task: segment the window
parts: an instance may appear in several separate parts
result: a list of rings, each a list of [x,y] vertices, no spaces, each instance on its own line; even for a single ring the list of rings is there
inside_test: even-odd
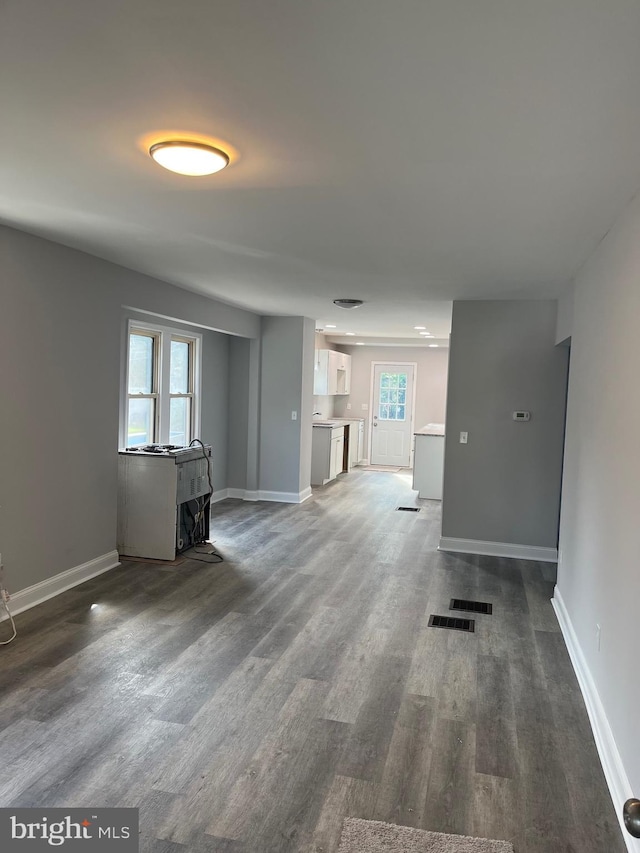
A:
[[[156,443],[184,446],[199,434],[198,411],[198,395],[200,335],[190,336],[172,329],[130,322],[129,326],[128,345],[126,411],[124,428],[125,446],[130,447]]]
[[[406,405],[407,373],[382,373],[380,377],[379,400],[379,420],[405,421]]]

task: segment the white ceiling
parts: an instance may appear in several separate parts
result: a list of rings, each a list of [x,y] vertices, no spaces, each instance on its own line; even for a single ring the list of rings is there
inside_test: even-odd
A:
[[[262,313],[304,314],[324,323],[355,324],[357,334],[403,336],[422,324],[439,337],[447,335],[452,298],[554,297],[582,264],[640,185],[640,3],[634,0],[282,0],[111,0],[101,3],[78,0],[5,0],[0,9],[0,60],[2,135],[1,221]],[[163,171],[145,154],[145,145],[169,132],[211,135],[227,145],[235,157],[229,169],[208,178],[185,178]],[[330,304],[338,296],[364,299],[367,304],[349,316]]]

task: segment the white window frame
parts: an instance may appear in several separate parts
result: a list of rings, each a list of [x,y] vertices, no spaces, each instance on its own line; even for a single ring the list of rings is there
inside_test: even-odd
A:
[[[191,400],[191,410],[190,441],[201,436],[201,369],[202,335],[198,333],[167,326],[129,319],[127,323],[126,348],[126,363],[122,428],[123,442],[126,447],[128,442],[129,368],[130,336],[137,331],[153,336],[156,341],[154,361],[154,393],[142,397],[154,397],[156,401],[155,406],[154,443],[165,444],[170,443],[169,427],[170,423],[170,402],[172,397],[190,396]],[[189,343],[192,347],[192,365],[190,371],[191,389],[188,394],[170,394],[170,352],[172,339]]]

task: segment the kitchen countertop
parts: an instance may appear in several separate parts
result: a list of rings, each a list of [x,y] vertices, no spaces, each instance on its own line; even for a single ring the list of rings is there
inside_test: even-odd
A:
[[[445,424],[431,423],[414,432],[414,435],[440,436],[444,436],[445,432],[444,431]]]

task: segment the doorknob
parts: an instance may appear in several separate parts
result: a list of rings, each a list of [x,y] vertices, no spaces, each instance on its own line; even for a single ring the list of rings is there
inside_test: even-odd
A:
[[[629,799],[624,803],[623,813],[624,823],[627,830],[633,837],[640,838],[640,800],[636,799]]]

